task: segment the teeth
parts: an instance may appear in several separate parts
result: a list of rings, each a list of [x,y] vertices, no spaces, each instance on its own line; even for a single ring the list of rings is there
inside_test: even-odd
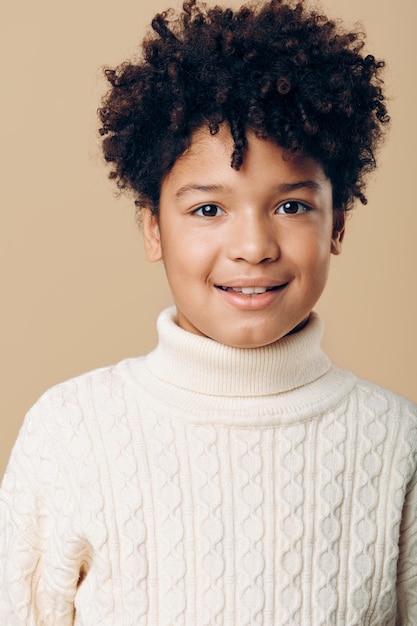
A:
[[[260,294],[267,292],[267,288],[259,287],[242,287],[240,288],[232,288],[233,291],[237,293],[241,293],[245,295],[249,295]]]

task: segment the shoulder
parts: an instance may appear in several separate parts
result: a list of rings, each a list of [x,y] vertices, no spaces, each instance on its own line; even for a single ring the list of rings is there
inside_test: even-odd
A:
[[[135,359],[127,359],[116,364],[87,372],[53,386],[44,393],[30,409],[25,419],[24,428],[33,430],[41,428],[46,432],[64,428],[68,430],[69,428],[76,429],[80,423],[94,422],[99,418],[104,420],[107,415],[112,415],[117,412],[119,404],[127,401],[132,394],[132,387],[129,383],[129,372],[133,363],[141,362],[142,356]]]
[[[41,471],[45,476],[45,482],[48,475],[54,475],[58,467],[73,468],[79,461],[79,467],[84,467],[87,458],[92,458],[103,441],[112,441],[122,436],[115,427],[119,423],[122,429],[128,415],[132,415],[131,406],[136,403],[135,394],[128,375],[133,362],[140,361],[142,357],[123,361],[115,365],[94,370],[58,384],[46,391],[30,409],[26,415],[11,454],[6,475],[16,473],[19,467],[36,468],[38,479]]]
[[[372,440],[377,440],[380,432],[381,438],[391,442],[396,441],[396,445],[408,451],[407,455],[411,455],[417,462],[417,405],[406,398],[376,384],[358,378],[350,394],[349,409],[349,414],[362,425],[363,433],[370,436]]]
[[[38,406],[54,404],[59,400],[64,404],[69,404],[73,401],[81,401],[85,400],[90,401],[95,398],[97,394],[103,394],[106,390],[110,394],[117,392],[117,390],[125,388],[128,375],[132,365],[141,361],[144,357],[139,357],[124,360],[112,365],[95,369],[84,373],[55,385],[42,394],[34,406]]]
[[[410,417],[411,421],[417,424],[417,405],[406,398],[394,392],[374,383],[358,378],[357,377],[354,389],[354,393],[358,402],[364,409],[373,410],[389,414],[393,419],[398,418]]]

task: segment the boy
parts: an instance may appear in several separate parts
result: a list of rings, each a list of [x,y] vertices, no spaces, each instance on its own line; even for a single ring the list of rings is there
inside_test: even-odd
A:
[[[160,315],[158,347],[149,355],[96,371],[55,387],[42,397],[28,415],[5,476],[0,502],[2,571],[0,617],[5,624],[127,624],[236,624],[369,624],[417,624],[416,408],[405,400],[333,366],[320,349],[321,321],[312,310],[326,283],[330,255],[340,253],[344,230],[344,215],[356,198],[364,202],[364,176],[375,167],[374,153],[388,119],[381,89],[381,62],[361,54],[363,39],[300,5],[273,0],[250,9],[207,9],[190,0],[176,18],[169,13],[155,17],[142,60],[107,72],[111,87],[100,109],[104,154],[120,187],[134,190],[142,220],[148,260],[163,261],[176,307]]]

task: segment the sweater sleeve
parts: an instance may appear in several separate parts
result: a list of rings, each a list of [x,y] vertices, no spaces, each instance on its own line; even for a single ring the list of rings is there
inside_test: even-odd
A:
[[[417,473],[416,473],[408,488],[403,513],[400,538],[397,580],[397,624],[404,626],[413,624],[417,624]]]
[[[62,524],[62,511],[67,499],[60,477],[65,473],[58,462],[60,456],[46,420],[36,406],[27,416],[11,455],[0,492],[0,623],[10,626],[69,626],[74,624],[74,599],[79,577],[78,560],[65,559],[56,541],[58,525]]]

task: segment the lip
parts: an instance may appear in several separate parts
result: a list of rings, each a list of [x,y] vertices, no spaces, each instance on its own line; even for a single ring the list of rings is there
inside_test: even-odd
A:
[[[215,287],[222,289],[230,289],[244,287],[244,288],[257,287],[269,289],[276,289],[286,285],[290,281],[286,280],[279,280],[271,278],[265,277],[245,277],[241,276],[230,279],[223,282],[221,281],[215,283]]]
[[[282,283],[278,284],[276,283],[268,287],[264,283],[261,285],[253,282],[244,284],[236,282],[229,287],[226,285],[216,286],[216,293],[229,305],[243,311],[257,311],[265,309],[274,305],[282,298],[288,286],[289,282]],[[247,295],[232,291],[232,287],[246,287],[250,287],[257,286],[262,287],[266,287],[268,290],[260,294]]]

